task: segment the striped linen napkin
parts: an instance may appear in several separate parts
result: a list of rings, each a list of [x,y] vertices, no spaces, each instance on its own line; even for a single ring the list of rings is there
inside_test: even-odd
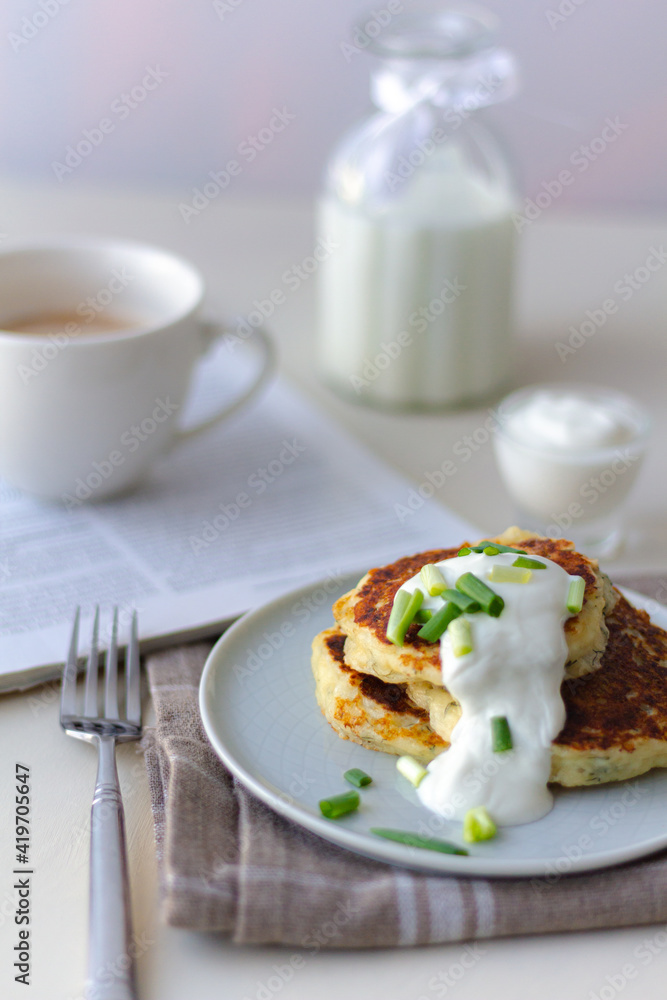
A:
[[[568,869],[537,879],[485,879],[423,874],[372,861],[331,844],[286,820],[250,795],[226,770],[207,741],[198,710],[198,684],[210,645],[201,643],[174,648],[147,657],[148,676],[156,713],[156,724],[143,741],[149,778],[159,860],[163,915],[169,924],[185,928],[228,933],[236,943],[278,943],[298,947],[309,955],[321,949],[408,946],[501,936],[667,922],[667,854],[603,872],[565,877]],[[667,590],[667,573],[664,578],[626,578],[619,582],[664,600]]]

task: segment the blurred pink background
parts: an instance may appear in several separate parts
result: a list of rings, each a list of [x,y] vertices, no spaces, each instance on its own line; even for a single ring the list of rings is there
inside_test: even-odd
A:
[[[328,151],[344,129],[368,109],[369,55],[346,56],[340,46],[350,38],[350,24],[365,10],[387,6],[351,0],[203,0],[196,4],[173,0],[59,0],[6,0],[0,13],[0,133],[3,174],[65,185],[105,184],[181,191],[185,199],[231,159],[241,160],[242,172],[231,178],[225,196],[257,195],[310,196],[317,192]],[[501,42],[515,52],[523,75],[519,96],[493,111],[513,152],[524,197],[532,197],[563,170],[572,167],[571,157],[601,134],[608,118],[624,126],[613,143],[561,194],[558,207],[660,214],[667,204],[666,116],[667,112],[667,7],[655,0],[632,4],[624,0],[491,0],[485,6],[501,15]],[[54,167],[84,138],[92,150],[67,171]],[[264,128],[256,156],[238,150]],[[287,114],[289,122],[277,132],[274,108]]]

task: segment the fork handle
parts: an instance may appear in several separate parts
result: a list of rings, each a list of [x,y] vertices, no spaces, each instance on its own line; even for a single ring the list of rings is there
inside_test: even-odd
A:
[[[124,815],[115,757],[115,740],[113,736],[99,736],[98,741],[99,757],[97,779],[91,813],[89,946],[88,976],[85,993],[87,1000],[136,1000],[133,949],[131,939],[130,901],[124,826]]]

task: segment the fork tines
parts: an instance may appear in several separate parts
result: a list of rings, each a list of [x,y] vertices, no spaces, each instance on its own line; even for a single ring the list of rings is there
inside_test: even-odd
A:
[[[141,722],[140,678],[137,624],[137,612],[133,612],[130,636],[125,656],[125,680],[124,715],[119,704],[118,675],[118,607],[114,607],[108,645],[104,659],[104,710],[100,713],[98,684],[100,651],[100,609],[97,605],[95,609],[90,645],[85,670],[85,686],[82,712],[77,713],[77,676],[80,609],[76,610],[67,660],[63,671],[61,705],[61,722],[64,727],[82,732],[95,732],[94,726],[112,726],[121,738],[128,722],[131,727],[139,727]]]

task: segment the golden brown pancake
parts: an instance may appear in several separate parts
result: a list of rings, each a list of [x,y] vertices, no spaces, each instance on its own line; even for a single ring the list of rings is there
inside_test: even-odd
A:
[[[622,595],[607,620],[610,635],[600,670],[586,677],[563,683],[562,694],[566,707],[566,724],[554,743],[552,779],[564,785],[592,784],[634,777],[654,767],[667,767],[667,632],[652,623],[647,613],[633,606]]]
[[[370,570],[353,590],[342,596],[333,606],[334,619],[345,636],[345,661],[351,667],[364,673],[371,673],[388,682],[401,683],[407,680],[419,680],[442,686],[439,644],[426,642],[418,638],[419,625],[411,625],[403,647],[397,647],[386,638],[386,627],[396,591],[424,565],[456,556],[461,546],[449,549],[434,550],[403,558],[387,566]],[[608,578],[599,569],[597,562],[576,552],[572,542],[546,538],[512,527],[491,540],[524,549],[529,553],[545,556],[562,566],[569,574],[581,576],[585,582],[584,604],[580,613],[565,622],[565,635],[568,647],[567,677],[578,677],[593,671],[599,666],[607,640],[605,616],[612,608],[616,598]]]
[[[389,684],[372,675],[366,675],[353,670],[345,664],[343,652],[345,637],[339,630],[332,628],[321,633],[314,639],[312,664],[316,682],[316,692],[318,703],[327,720],[339,735],[369,748],[401,755],[408,754],[429,760],[448,745],[432,728],[429,721],[429,711],[419,707],[410,699],[405,685]]]
[[[566,708],[566,724],[553,744],[550,781],[568,786],[590,785],[631,778],[657,767],[667,767],[667,632],[651,623],[647,613],[634,607],[616,591],[617,604],[607,617],[609,638],[598,670],[584,677],[564,681],[561,691]],[[461,710],[451,698],[434,726],[427,712],[432,696],[449,698],[445,691],[419,681],[420,698],[415,697],[415,683],[388,684],[356,672],[346,665],[341,651],[346,637],[337,629],[330,629],[318,636],[313,645],[313,663],[318,699],[324,715],[338,733],[370,748],[396,754],[409,753],[426,763],[445,749]]]

